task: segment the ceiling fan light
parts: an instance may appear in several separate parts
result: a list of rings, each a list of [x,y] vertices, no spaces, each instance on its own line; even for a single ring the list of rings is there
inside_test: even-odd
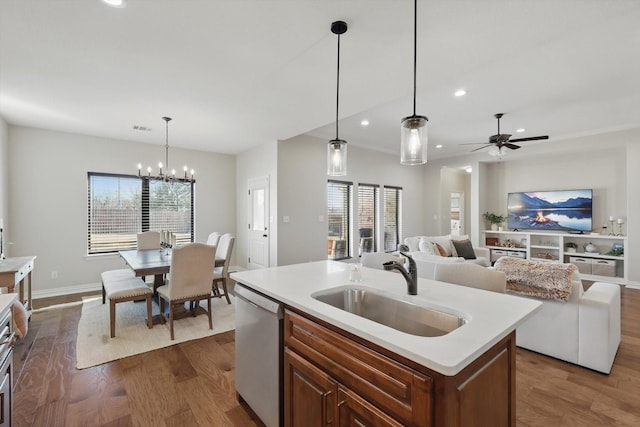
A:
[[[333,139],[327,145],[327,174],[330,176],[347,176],[347,142],[343,140]]]
[[[401,124],[401,165],[418,165],[427,163],[427,151],[428,135],[426,126],[428,119],[424,116],[413,115],[402,119]]]

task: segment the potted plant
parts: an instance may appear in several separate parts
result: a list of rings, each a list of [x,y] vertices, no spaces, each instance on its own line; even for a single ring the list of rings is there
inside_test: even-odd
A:
[[[492,230],[497,230],[499,225],[500,225],[504,222],[506,218],[504,216],[488,212],[484,212],[483,216],[491,225]]]
[[[567,252],[570,253],[576,253],[577,249],[577,244],[573,242],[569,242],[566,244]]]

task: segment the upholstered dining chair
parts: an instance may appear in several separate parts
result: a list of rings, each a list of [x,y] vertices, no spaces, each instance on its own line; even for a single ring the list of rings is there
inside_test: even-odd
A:
[[[229,304],[231,303],[228,293],[227,287],[229,272],[229,265],[235,239],[232,234],[226,233],[220,237],[216,251],[216,257],[225,259],[223,267],[215,267],[212,284],[213,296],[222,298],[224,296]],[[222,289],[218,286],[221,285]]]
[[[213,232],[209,234],[209,235],[206,242],[207,244],[213,246],[217,246],[220,238],[220,233],[218,232]]]
[[[151,249],[160,248],[160,233],[156,231],[148,231],[137,234],[137,249]],[[135,273],[129,268],[124,269],[112,270],[102,272],[102,280],[106,279],[109,281],[114,281],[120,279],[130,279],[135,277]],[[142,279],[146,281],[146,276]],[[103,287],[103,295],[104,293],[104,285]]]
[[[498,271],[472,263],[439,263],[435,265],[434,276],[434,280],[496,292],[502,293],[506,293],[506,275],[503,271]]]
[[[161,248],[161,241],[160,232],[156,231],[146,231],[137,234],[137,249],[142,250],[153,249],[157,249]]]
[[[215,262],[215,247],[201,243],[191,243],[179,248],[173,249],[171,259],[170,274],[165,285],[158,287],[158,292],[162,322],[166,323],[165,306],[165,300],[169,306],[169,321],[171,340],[174,340],[174,310],[175,306],[186,302],[197,303],[202,300],[206,299],[208,304],[207,310],[209,329],[212,329],[211,300],[211,285],[213,278],[213,272],[212,267]],[[193,316],[197,315],[191,303]]]

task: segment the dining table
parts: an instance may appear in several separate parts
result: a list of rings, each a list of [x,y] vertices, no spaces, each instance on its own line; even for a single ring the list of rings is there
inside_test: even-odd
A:
[[[120,256],[137,277],[142,277],[152,275],[154,276],[153,287],[155,294],[158,287],[164,285],[164,275],[170,272],[172,250],[169,248],[162,248],[160,249],[143,249],[122,250],[118,252]],[[216,256],[215,261],[215,267],[220,267],[224,266],[225,259]]]
[[[150,275],[154,276],[153,286],[154,294],[154,298],[157,298],[157,288],[164,285],[164,275],[170,272],[172,250],[169,248],[162,248],[160,249],[143,249],[122,250],[118,252],[120,256],[137,277],[142,277]],[[174,313],[175,319],[191,316],[191,312],[184,307]],[[215,267],[220,267],[224,266],[225,259],[216,256],[215,261]],[[163,323],[162,317],[158,315],[152,318],[153,324],[159,324]],[[195,308],[197,315],[204,312],[198,305]],[[165,317],[169,308],[165,307]]]

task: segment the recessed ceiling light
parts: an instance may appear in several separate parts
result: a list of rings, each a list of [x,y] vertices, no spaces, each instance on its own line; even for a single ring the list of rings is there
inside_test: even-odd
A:
[[[520,128],[516,130],[517,133],[521,133],[525,131],[525,130],[524,128]]]
[[[454,96],[459,97],[463,96],[467,94],[467,91],[463,89],[458,89],[454,94]]]
[[[438,144],[437,146],[436,144],[436,148],[441,148],[444,146],[442,144]]]
[[[125,3],[124,0],[101,0],[105,3],[110,6],[114,7],[118,7],[120,8],[125,7]]]
[[[361,122],[362,127],[363,126],[367,126],[369,125],[369,121],[365,119],[364,118]]]

